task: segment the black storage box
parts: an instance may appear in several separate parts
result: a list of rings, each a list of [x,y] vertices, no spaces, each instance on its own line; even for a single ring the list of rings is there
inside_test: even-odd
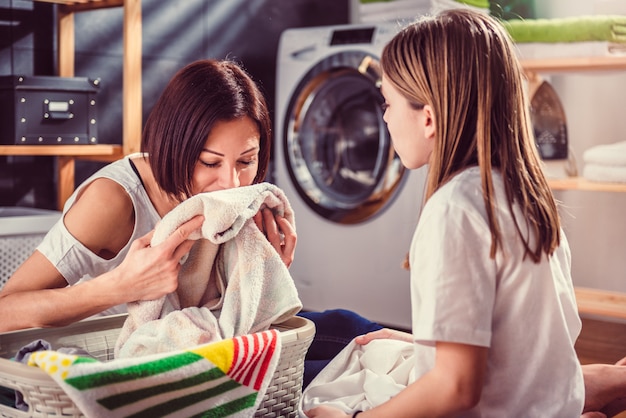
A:
[[[100,80],[80,77],[29,76],[12,75],[8,76],[0,76],[0,144],[9,145],[60,145],[97,144],[97,93],[99,89]]]

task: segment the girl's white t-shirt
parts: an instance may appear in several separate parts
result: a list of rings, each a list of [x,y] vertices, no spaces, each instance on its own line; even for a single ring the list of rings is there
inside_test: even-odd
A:
[[[491,238],[482,192],[479,168],[471,168],[460,173],[439,189],[425,204],[412,242],[410,254],[413,333],[415,342],[416,378],[422,375],[434,366],[435,342],[442,341],[489,347],[486,378],[479,404],[463,417],[580,417],[584,400],[584,386],[581,368],[573,345],[581,329],[570,272],[571,256],[565,234],[561,234],[561,245],[550,258],[545,256],[537,265],[529,257],[523,258],[524,250],[505,198],[503,181],[499,173],[494,172],[494,185],[497,198],[496,213],[502,232],[503,241],[494,260],[490,258]],[[514,209],[517,220],[524,221],[518,205]],[[525,224],[521,224],[522,231],[528,231]]]

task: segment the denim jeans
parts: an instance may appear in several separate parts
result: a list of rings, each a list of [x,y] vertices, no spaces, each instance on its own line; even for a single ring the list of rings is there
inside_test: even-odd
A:
[[[322,311],[320,312],[300,312],[298,315],[306,318],[314,322],[316,329],[315,336],[305,357],[305,366],[303,382],[304,389],[318,373],[349,343],[357,336],[383,328],[382,326],[367,319],[352,311],[340,309]]]

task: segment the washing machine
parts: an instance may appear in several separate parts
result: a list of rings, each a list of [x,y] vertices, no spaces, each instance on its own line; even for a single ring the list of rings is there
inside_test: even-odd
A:
[[[274,166],[274,181],[286,194],[294,210],[298,237],[295,259],[290,269],[305,310],[349,309],[379,323],[408,330],[411,322],[409,272],[402,267],[417,221],[425,187],[425,171],[406,171],[393,149],[383,116],[379,59],[383,47],[399,29],[398,24],[389,22],[372,25],[358,24],[286,29],[281,35],[277,57]]]

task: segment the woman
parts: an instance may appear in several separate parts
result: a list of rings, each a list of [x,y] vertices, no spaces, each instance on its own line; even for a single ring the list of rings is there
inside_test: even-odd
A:
[[[31,327],[62,326],[92,315],[117,313],[125,310],[125,302],[156,299],[176,290],[180,258],[188,253],[193,243],[186,238],[203,223],[203,218],[199,216],[184,224],[161,245],[150,247],[152,231],[159,220],[183,200],[196,194],[258,183],[265,177],[270,155],[270,120],[265,100],[254,82],[237,64],[228,61],[202,60],[193,63],[180,70],[169,83],[150,114],[143,133],[141,154],[130,155],[105,167],[81,184],[66,203],[62,219],[50,231],[37,249],[12,276],[0,293],[0,332]],[[287,265],[292,262],[296,241],[295,231],[285,219],[265,210],[255,216],[255,220]]]
[[[356,342],[363,345],[376,338],[404,339],[414,345],[414,380],[387,401],[364,411],[346,412],[323,405],[306,411],[308,417],[429,417],[444,416],[487,417],[518,416],[578,417],[583,409],[584,388],[582,372],[573,345],[581,329],[570,274],[570,252],[561,226],[556,204],[543,174],[530,127],[529,110],[520,66],[506,32],[493,18],[479,12],[457,9],[422,19],[400,31],[384,49],[381,60],[386,122],[395,148],[406,168],[415,169],[428,164],[425,202],[410,250],[413,335],[383,330],[357,338]]]

